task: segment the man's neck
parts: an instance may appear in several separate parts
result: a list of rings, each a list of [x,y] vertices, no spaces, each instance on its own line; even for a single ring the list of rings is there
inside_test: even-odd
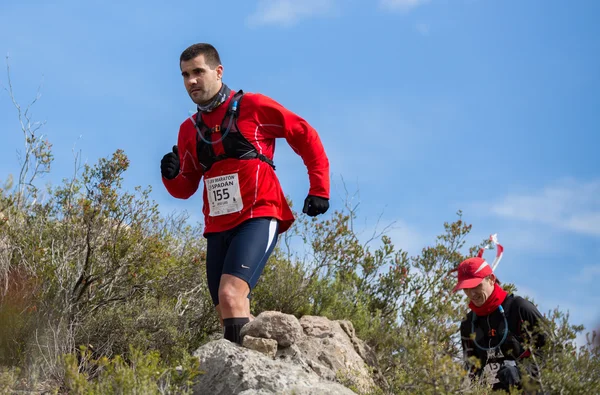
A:
[[[202,104],[198,104],[198,111],[205,112],[211,112],[225,102],[228,98],[231,91],[229,89],[226,85],[221,82],[219,90],[213,95],[211,99]]]

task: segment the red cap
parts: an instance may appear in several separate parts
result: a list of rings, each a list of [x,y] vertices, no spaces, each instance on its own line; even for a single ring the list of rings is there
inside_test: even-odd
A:
[[[478,257],[474,257],[466,260],[461,263],[456,270],[458,273],[458,282],[452,291],[455,292],[461,289],[469,288],[473,288],[479,285],[485,277],[493,274],[492,268],[490,266],[483,258]]]

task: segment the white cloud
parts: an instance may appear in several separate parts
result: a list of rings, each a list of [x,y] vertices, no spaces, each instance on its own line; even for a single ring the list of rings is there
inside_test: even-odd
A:
[[[600,236],[600,180],[588,182],[581,182],[573,180],[567,180],[546,187],[541,190],[523,194],[512,194],[491,205],[490,212],[500,217],[511,218],[534,223],[549,225],[558,229],[594,236]]]
[[[430,0],[380,0],[380,6],[385,9],[402,12],[408,12],[417,7],[425,4],[430,2]]]
[[[248,17],[247,22],[250,26],[270,25],[291,26],[298,22],[300,19],[315,16],[324,16],[331,15],[334,10],[335,0],[260,0],[256,11]]]
[[[430,25],[425,23],[419,23],[415,25],[415,28],[420,34],[424,36],[428,36],[430,32]]]

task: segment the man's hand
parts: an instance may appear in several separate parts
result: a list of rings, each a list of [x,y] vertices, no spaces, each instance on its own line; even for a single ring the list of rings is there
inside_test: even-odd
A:
[[[509,390],[511,386],[517,386],[521,382],[520,373],[518,367],[513,365],[503,365],[497,373],[496,377],[500,382],[503,389]]]
[[[329,207],[329,203],[328,199],[312,195],[308,195],[305,200],[303,209],[303,213],[307,214],[309,216],[313,217],[319,214],[323,214],[327,211]]]
[[[179,174],[180,166],[180,162],[178,152],[178,147],[173,145],[173,150],[164,156],[161,161],[161,173],[163,177],[170,180],[174,178]]]

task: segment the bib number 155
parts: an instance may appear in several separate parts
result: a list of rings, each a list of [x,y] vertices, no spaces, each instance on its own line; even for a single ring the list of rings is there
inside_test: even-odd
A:
[[[241,211],[243,208],[243,204],[240,189],[238,173],[209,178],[205,180],[206,191],[210,208],[210,216],[219,216]]]
[[[217,202],[219,201],[226,200],[230,198],[230,194],[227,188],[223,189],[215,189],[211,192],[213,192],[213,200]]]

